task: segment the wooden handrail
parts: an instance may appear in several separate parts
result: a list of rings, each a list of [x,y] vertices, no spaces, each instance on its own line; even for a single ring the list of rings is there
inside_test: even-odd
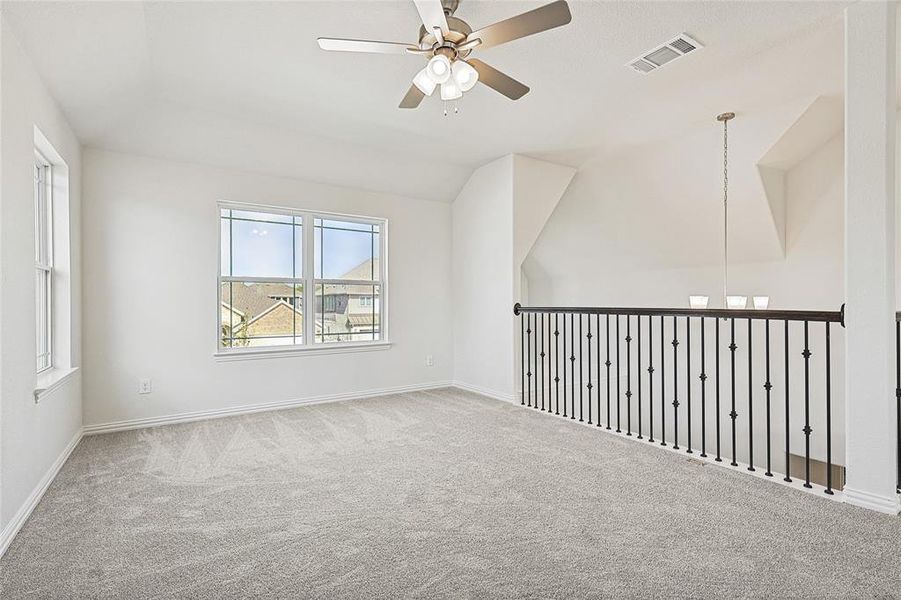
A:
[[[839,323],[844,327],[844,306],[838,311],[773,310],[743,309],[711,309],[665,308],[611,307],[526,307],[517,302],[513,308],[514,315],[525,313],[624,315],[641,316],[675,316],[765,320],[783,320],[805,322],[832,322]],[[897,318],[901,321],[901,311]]]

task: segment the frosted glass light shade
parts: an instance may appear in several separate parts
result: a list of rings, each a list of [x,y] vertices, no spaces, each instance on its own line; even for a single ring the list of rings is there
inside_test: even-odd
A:
[[[429,76],[436,84],[443,84],[451,77],[451,64],[449,59],[443,55],[439,54],[432,57],[429,61],[426,68]]]
[[[690,308],[695,309],[706,309],[708,305],[709,297],[702,295],[690,295],[689,300]]]
[[[442,84],[441,85],[441,100],[454,100],[462,97],[462,92],[460,88],[453,79],[449,79]]]
[[[462,92],[466,92],[474,87],[478,80],[478,72],[469,64],[462,60],[455,60],[452,65],[452,76],[460,88]]]
[[[413,83],[421,92],[427,96],[431,96],[437,84],[429,75],[426,66],[416,74],[413,80]]]
[[[758,310],[765,310],[768,308],[769,300],[769,296],[754,296],[753,299],[754,308]]]
[[[747,305],[747,296],[726,296],[727,304],[727,308],[732,310],[737,309],[745,309]]]

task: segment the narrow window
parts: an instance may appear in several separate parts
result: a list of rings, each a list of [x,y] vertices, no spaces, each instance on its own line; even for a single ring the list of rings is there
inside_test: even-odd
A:
[[[53,367],[52,342],[53,266],[52,188],[51,183],[51,165],[41,154],[36,153],[34,167],[35,234],[36,344],[36,369],[38,373]]]

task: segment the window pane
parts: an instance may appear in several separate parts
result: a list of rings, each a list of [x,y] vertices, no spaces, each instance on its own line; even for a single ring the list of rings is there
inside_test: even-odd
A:
[[[322,219],[316,219],[317,225],[327,228],[338,229],[346,229],[365,232],[378,232],[378,225],[360,223],[349,221]]]
[[[49,309],[50,305],[50,272],[42,269],[36,269],[36,330],[37,372],[50,367],[51,362]]]
[[[49,174],[49,168],[43,165],[35,164],[34,192],[35,204],[35,260],[39,265],[51,265],[51,250],[50,201],[47,186]]]
[[[317,343],[326,343],[380,340],[380,285],[352,285],[318,284],[316,288],[316,308],[315,339]]]
[[[294,225],[278,223],[264,223],[232,219],[231,254],[232,276],[241,277],[277,277],[292,278],[294,271]]]
[[[379,237],[378,227],[371,225],[361,225],[357,223],[316,219],[314,244],[315,250],[315,277],[322,279],[342,279],[374,281],[379,279],[378,253]]]
[[[273,277],[302,277],[303,256],[302,231],[302,217],[225,209],[220,209],[220,250],[221,276]],[[286,254],[285,250],[293,247],[293,252]],[[231,262],[234,255],[235,263]]]
[[[226,276],[231,276],[231,243],[230,230],[231,220],[224,218],[220,218],[220,259],[221,275]]]
[[[297,224],[294,228],[294,278],[303,278],[303,230],[301,226],[300,218],[298,216],[297,220]]]
[[[260,222],[274,222],[279,223],[292,224],[294,217],[287,215],[251,211],[231,210],[231,217],[234,219],[248,220]]]
[[[221,330],[220,335],[222,346],[235,348],[298,344],[303,343],[303,330],[302,301],[303,286],[299,284],[227,282],[220,285],[220,300]]]

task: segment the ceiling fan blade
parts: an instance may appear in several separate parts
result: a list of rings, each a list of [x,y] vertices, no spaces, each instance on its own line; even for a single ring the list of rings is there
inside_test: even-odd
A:
[[[479,82],[484,84],[505,96],[513,100],[517,100],[530,91],[529,87],[501,72],[487,64],[477,59],[468,59],[467,61],[478,72],[479,78]]]
[[[514,40],[555,28],[570,23],[573,18],[566,0],[558,0],[549,4],[472,32],[467,36],[467,40],[481,39],[481,48],[496,46]]]
[[[415,85],[411,85],[411,86],[399,105],[399,108],[410,109],[417,108],[425,96]]]
[[[331,51],[355,52],[370,53],[395,54],[407,54],[407,48],[417,49],[417,45],[394,42],[389,42],[366,40],[327,38],[319,37],[318,42],[321,49]]]
[[[427,32],[432,33],[437,26],[443,34],[449,30],[441,0],[413,0],[422,21],[425,26]]]

